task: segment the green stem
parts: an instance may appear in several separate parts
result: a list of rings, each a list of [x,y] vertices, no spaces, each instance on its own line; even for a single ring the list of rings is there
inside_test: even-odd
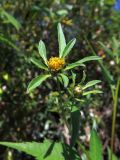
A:
[[[60,84],[58,79],[57,77],[57,82],[58,90],[60,97],[59,104],[61,112],[61,117],[63,120],[69,131],[69,125],[67,121],[65,113],[63,104],[62,103],[62,97],[61,93]]]
[[[116,119],[117,113],[117,109],[118,97],[119,93],[120,81],[120,76],[117,81],[116,87],[115,94],[113,97],[113,111],[112,120],[112,124],[111,139],[111,149],[110,160],[112,160],[112,159],[113,155],[112,157],[113,153],[114,146],[115,132]],[[112,92],[113,94],[113,89]]]

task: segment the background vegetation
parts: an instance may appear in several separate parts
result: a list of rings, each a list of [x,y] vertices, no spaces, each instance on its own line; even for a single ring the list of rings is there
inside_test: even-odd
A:
[[[58,114],[53,109],[51,112],[51,106],[55,106],[56,91],[56,85],[51,81],[45,83],[34,92],[29,94],[26,93],[28,83],[32,78],[41,73],[41,71],[31,64],[29,58],[38,56],[37,44],[41,38],[47,44],[47,49],[53,56],[57,54],[58,47],[57,38],[57,32],[56,27],[58,22],[62,23],[67,40],[75,37],[77,38],[77,42],[69,58],[70,62],[93,54],[86,41],[86,37],[92,45],[97,54],[102,57],[105,65],[113,76],[115,81],[117,80],[117,76],[120,72],[119,65],[116,65],[114,61],[106,52],[97,41],[102,42],[111,49],[111,40],[114,35],[120,45],[120,6],[119,1],[111,0],[42,0],[1,0],[0,3],[0,140],[5,141],[33,141],[31,140],[41,141],[46,137],[54,140],[58,140],[62,127]],[[112,105],[112,97],[109,86],[97,62],[89,62],[87,68],[88,80],[94,79],[98,79],[102,80],[102,84],[98,86],[103,90],[103,94],[88,96],[85,104],[80,106],[81,108],[80,140],[88,147],[90,127],[94,121],[96,125],[99,129],[99,133],[103,142],[104,148],[104,155],[106,158],[106,148],[110,143],[111,129]],[[115,152],[118,157],[120,157],[120,126],[118,122],[116,125],[115,148]],[[0,160],[7,159],[12,152],[4,148],[0,148]],[[21,153],[15,152],[12,156],[16,159],[29,159],[31,158]],[[117,123],[120,119],[120,98],[117,113]],[[80,79],[82,76],[81,68],[74,71],[79,74]]]

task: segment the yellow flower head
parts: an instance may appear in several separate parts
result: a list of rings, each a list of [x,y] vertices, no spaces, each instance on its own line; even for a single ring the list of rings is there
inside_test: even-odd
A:
[[[60,70],[64,65],[65,64],[65,60],[63,58],[55,57],[51,57],[48,62],[48,65],[51,70],[56,71]]]

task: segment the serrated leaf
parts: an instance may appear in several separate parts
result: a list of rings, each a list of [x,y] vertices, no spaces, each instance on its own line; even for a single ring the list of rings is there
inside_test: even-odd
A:
[[[81,66],[81,67],[85,67],[85,65],[84,64],[74,63],[70,63],[72,64],[68,64],[64,70],[69,70],[76,67]]]
[[[58,36],[59,50],[59,57],[62,57],[63,52],[66,46],[66,42],[64,34],[62,28],[61,24],[59,22],[58,27]]]
[[[40,40],[38,48],[39,52],[39,53],[41,57],[44,61],[47,66],[47,61],[46,48],[44,42],[41,40]]]
[[[73,106],[71,114],[71,123],[72,127],[71,140],[71,146],[73,147],[75,144],[79,134],[80,122],[80,113],[79,109],[75,106]]]
[[[21,25],[18,20],[14,18],[14,17],[4,10],[2,8],[2,15],[6,17],[9,23],[11,23],[18,31],[21,27]]]
[[[65,75],[61,73],[58,75],[60,75],[64,84],[64,87],[67,87],[69,83],[69,78]]]
[[[89,94],[99,94],[104,93],[102,91],[98,90],[94,90],[90,91],[84,92],[83,93],[82,95],[85,96]]]
[[[83,90],[90,87],[95,85],[101,82],[100,80],[93,80],[89,82],[82,88]]]
[[[62,147],[63,146],[59,143],[49,142],[51,141],[45,140],[43,143],[31,142],[16,143],[6,142],[0,142],[0,146],[1,145],[13,148],[14,149],[16,149],[32,156],[38,160],[55,160],[57,159],[64,160],[62,153],[63,152]]]
[[[97,134],[95,130],[93,130],[91,131],[90,142],[90,156],[92,160],[103,160],[103,155],[102,157],[103,154],[101,141]]]
[[[66,46],[63,52],[62,57],[64,58],[68,55],[75,44],[76,40],[75,38],[71,40]]]
[[[33,79],[32,80],[29,84],[27,90],[29,92],[30,92],[36,88],[36,87],[40,86],[42,82],[46,80],[48,78],[52,76],[49,74],[45,75],[40,75],[36,77]]]
[[[31,58],[31,62],[34,64],[38,67],[45,70],[48,70],[48,68],[39,60],[35,58]]]

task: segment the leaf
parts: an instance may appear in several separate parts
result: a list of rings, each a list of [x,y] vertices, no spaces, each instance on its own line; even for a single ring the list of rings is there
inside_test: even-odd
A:
[[[70,146],[66,144],[62,144],[63,148],[63,154],[65,159],[63,160],[81,160],[81,159],[78,153],[75,148]]]
[[[9,22],[10,23],[18,30],[21,28],[21,25],[18,20],[17,20],[11,15],[4,10],[2,8],[2,12],[3,16],[5,16]]]
[[[83,71],[83,75],[81,80],[79,84],[82,85],[84,82],[86,78],[86,74],[84,70]]]
[[[36,88],[36,87],[40,86],[42,82],[46,80],[48,78],[52,76],[49,74],[45,75],[40,75],[36,77],[33,79],[32,80],[29,84],[28,87],[27,91],[30,92]]]
[[[69,70],[76,67],[81,66],[81,67],[85,67],[85,65],[84,64],[74,63],[70,63],[72,64],[68,64],[64,70],[65,72],[65,70]]]
[[[102,70],[102,73],[110,85],[111,85],[111,84],[113,81],[113,77],[110,73],[108,69],[106,67],[101,60],[98,60],[98,63]],[[93,55],[96,56],[96,53],[93,48],[89,41],[88,41],[86,37],[85,38],[86,40],[90,49],[91,50]]]
[[[0,142],[1,145],[13,148],[14,149],[16,149],[32,156],[38,160],[55,160],[57,159],[64,160],[62,153],[63,152],[62,147],[63,146],[59,143],[50,142],[49,140],[45,140],[43,143],[31,142],[16,143],[6,142]]]
[[[75,45],[76,39],[75,38],[71,40],[66,46],[63,52],[62,56],[63,58],[67,56],[70,52],[74,45]]]
[[[111,149],[108,147],[108,160],[111,160],[111,157],[112,155],[112,160],[118,160],[118,159],[115,154],[113,154],[111,155]]]
[[[75,86],[76,76],[76,75],[73,71],[72,74],[72,84],[73,88]]]
[[[47,61],[46,48],[44,42],[41,40],[40,40],[38,48],[39,52],[39,53],[41,57],[44,61],[47,66]]]
[[[69,80],[67,76],[61,73],[58,75],[60,75],[63,81],[64,85],[64,87],[67,87],[69,82]]]
[[[100,80],[93,80],[89,82],[82,88],[83,90],[97,84],[101,82]]]
[[[71,140],[71,146],[73,147],[75,144],[77,139],[78,139],[80,124],[80,113],[79,109],[75,106],[73,106],[71,114],[71,123],[72,127]]]
[[[38,67],[45,70],[49,70],[48,69],[41,61],[36,59],[37,58],[31,58],[31,62],[37,66]]]
[[[85,149],[87,148],[83,147],[85,146],[83,145],[82,144],[78,142],[80,148],[84,155],[85,153],[87,160],[93,160],[90,158],[89,151]]]
[[[61,58],[63,54],[63,52],[66,46],[66,42],[64,34],[60,23],[58,25],[58,36],[59,50],[59,57]]]
[[[68,70],[78,66],[83,66],[84,67],[86,66],[82,63],[89,61],[97,60],[101,59],[101,57],[95,56],[88,56],[90,57],[86,57],[80,60],[75,62],[68,65],[64,70]]]
[[[98,42],[101,46],[110,56],[111,57],[113,58],[114,57],[112,51],[108,48],[101,42]]]
[[[96,94],[100,93],[98,94],[104,93],[102,91],[98,90],[93,90],[91,91],[83,92],[83,94],[81,95],[85,96],[89,94]]]
[[[102,157],[103,152],[102,149],[102,145],[100,139],[97,134],[95,130],[93,130],[91,131],[90,142],[90,156],[92,160],[103,160],[103,155]]]
[[[102,58],[98,56],[89,56],[87,57],[86,57],[76,62],[77,63],[79,63],[80,64],[88,61],[99,60]]]
[[[12,42],[7,38],[3,36],[0,35],[0,41],[4,42],[13,48],[18,51],[20,51],[20,49]]]

